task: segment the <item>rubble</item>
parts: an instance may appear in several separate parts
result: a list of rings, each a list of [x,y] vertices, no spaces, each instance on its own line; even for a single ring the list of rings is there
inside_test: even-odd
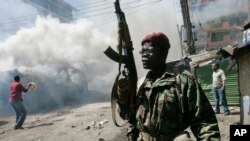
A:
[[[103,139],[105,138],[99,137],[97,141],[106,141]]]
[[[104,119],[104,120],[99,122],[99,123],[102,127],[105,123],[108,123],[108,120]]]
[[[119,128],[114,125],[110,114],[104,114],[104,116],[100,116],[101,113],[106,113],[110,112],[110,109],[104,108],[105,109],[96,107],[102,104],[98,103],[90,106],[83,106],[70,111],[75,111],[67,115],[67,122],[65,122],[65,116],[59,117],[49,115],[55,115],[56,111],[54,112],[42,115],[41,114],[33,115],[29,115],[25,123],[24,124],[25,132],[13,130],[14,126],[15,116],[6,117],[5,121],[8,123],[0,126],[0,140],[7,141],[32,140],[36,140],[40,138],[47,141],[56,141],[54,140],[67,141],[71,139],[78,141],[83,140],[118,141],[127,141],[127,136],[126,138],[127,131],[126,127]],[[241,109],[239,107],[231,106],[235,108],[234,109],[229,116],[225,116],[223,113],[219,114],[216,114],[218,121],[221,134],[221,141],[227,141],[229,138],[229,126],[239,121],[240,117],[239,112],[236,111]],[[57,121],[56,124],[51,124],[52,120],[53,122]],[[81,115],[81,117],[75,117],[75,115]],[[107,101],[106,105],[111,105]],[[40,118],[40,121],[35,120]],[[49,116],[51,118],[45,118]],[[93,107],[95,108],[93,111]]]
[[[91,121],[90,125],[89,125],[84,129],[88,130],[92,127],[94,129],[100,129],[104,128],[104,124],[108,123],[108,121],[109,120],[105,119],[103,120],[99,122],[98,121],[98,125],[96,121]]]
[[[88,130],[92,127],[88,126],[84,129]]]

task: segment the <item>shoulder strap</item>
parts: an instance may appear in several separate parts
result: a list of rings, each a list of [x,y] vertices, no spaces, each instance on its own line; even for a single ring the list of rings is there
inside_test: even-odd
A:
[[[185,105],[184,92],[185,94],[184,90],[188,81],[188,79],[187,78],[192,76],[192,74],[190,72],[186,71],[185,71],[181,73],[176,76],[176,90],[178,98],[178,106],[181,111],[179,113],[179,117],[178,117],[180,122],[181,122],[186,111],[185,110]]]
[[[179,73],[176,77],[176,90],[178,98],[178,109],[182,111],[180,112],[179,113],[179,117],[178,115],[179,121],[180,122],[181,122],[183,118],[184,110],[184,109],[183,105],[184,107],[183,103],[184,105],[183,99],[183,95],[182,91],[181,86],[180,74]]]
[[[186,70],[182,72],[182,74],[187,76],[188,77],[192,79],[195,79],[195,76],[193,75],[194,74],[189,71]]]

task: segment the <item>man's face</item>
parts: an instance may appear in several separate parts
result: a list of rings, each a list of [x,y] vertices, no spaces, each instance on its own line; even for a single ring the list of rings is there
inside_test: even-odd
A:
[[[216,64],[212,64],[212,70],[215,71],[219,68],[218,67]]]
[[[140,52],[140,53],[142,56],[142,61],[143,67],[144,69],[148,69],[152,70],[153,69],[157,69],[158,66],[159,68],[159,65],[163,65],[162,62],[164,63],[166,63],[162,61],[163,57],[163,53],[156,47],[151,46],[150,44],[146,42],[146,43],[143,44],[142,49]],[[164,60],[165,62],[165,57]]]

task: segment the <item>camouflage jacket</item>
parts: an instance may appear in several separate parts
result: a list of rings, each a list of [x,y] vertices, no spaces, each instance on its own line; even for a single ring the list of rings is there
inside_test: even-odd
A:
[[[220,134],[218,125],[216,117],[212,108],[205,94],[200,86],[196,80],[191,76],[189,72],[183,73],[176,76],[173,74],[167,72],[162,75],[162,77],[152,81],[150,75],[152,74],[149,72],[146,77],[143,83],[140,87],[137,94],[137,107],[136,122],[130,126],[129,132],[135,132],[132,130],[138,130],[149,134],[156,137],[160,135],[176,135],[183,131],[188,127],[190,127],[197,140],[220,140]],[[127,101],[126,97],[122,97],[117,103],[123,103],[123,101]],[[121,110],[124,105],[120,104]]]

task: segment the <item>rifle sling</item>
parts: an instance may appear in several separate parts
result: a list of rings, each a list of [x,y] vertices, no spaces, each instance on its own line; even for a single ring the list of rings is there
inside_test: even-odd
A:
[[[111,104],[112,116],[113,122],[117,127],[121,127],[125,126],[128,122],[128,120],[124,120],[126,121],[122,124],[118,124],[116,120],[116,113],[117,97],[117,90],[119,77],[121,73],[119,72],[117,76],[114,84],[112,89],[111,98]]]

